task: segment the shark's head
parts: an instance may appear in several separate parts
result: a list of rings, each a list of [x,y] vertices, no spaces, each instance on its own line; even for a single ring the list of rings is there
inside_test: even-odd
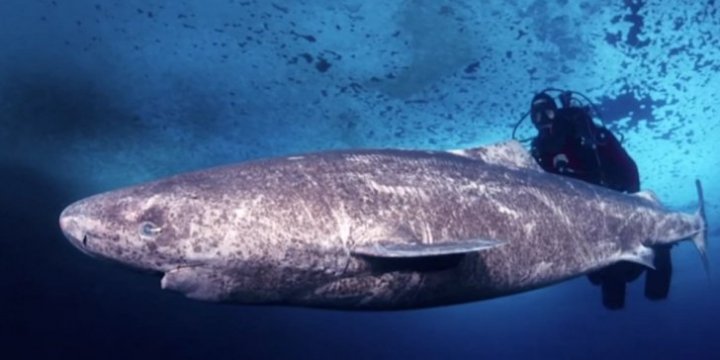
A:
[[[157,191],[162,184],[152,184],[113,191],[84,199],[70,205],[61,213],[59,221],[62,231],[73,245],[88,255],[113,261],[136,269],[154,272],[166,272],[188,264],[188,248],[190,248],[192,220],[188,218],[192,212],[186,211],[194,199],[169,191]]]
[[[239,190],[227,184],[227,180],[236,180],[236,174],[227,174],[228,169],[187,173],[149,183],[112,191],[87,198],[69,205],[60,215],[60,227],[71,243],[86,254],[143,271],[163,274],[162,288],[181,292],[192,298],[215,301],[233,299],[248,302],[261,302],[277,298],[276,292],[262,290],[275,283],[255,280],[260,267],[265,280],[272,265],[265,264],[266,254],[284,256],[283,252],[267,244],[258,228],[262,226],[250,214],[258,200],[250,191]],[[232,278],[225,278],[224,269],[232,269]],[[263,229],[274,229],[270,224]]]

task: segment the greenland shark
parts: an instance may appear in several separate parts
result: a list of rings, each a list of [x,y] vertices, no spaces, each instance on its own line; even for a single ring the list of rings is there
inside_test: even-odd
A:
[[[652,193],[625,194],[574,179],[544,172],[520,143],[513,141],[484,147],[456,151],[376,150],[334,151],[252,161],[191,172],[96,195],[71,204],[60,214],[60,227],[71,243],[88,255],[162,275],[161,286],[199,300],[245,304],[268,304],[343,309],[390,310],[430,307],[483,300],[536,289],[586,274],[620,261],[630,261],[652,266],[653,246],[692,240],[706,264],[706,226],[700,182],[696,181],[701,206],[695,215],[666,210]]]

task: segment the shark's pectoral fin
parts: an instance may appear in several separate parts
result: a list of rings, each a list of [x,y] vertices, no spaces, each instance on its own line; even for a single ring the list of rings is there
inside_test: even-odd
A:
[[[500,241],[478,239],[473,240],[453,241],[429,244],[411,243],[380,243],[367,246],[356,247],[352,252],[355,255],[361,255],[375,257],[400,258],[409,258],[435,256],[453,255],[462,254],[486,250],[504,244]]]
[[[188,298],[207,301],[221,301],[225,299],[228,293],[227,288],[230,279],[225,278],[222,273],[211,268],[199,266],[190,266],[186,267],[182,267],[166,272],[161,281],[161,285],[162,289],[171,290],[185,294]]]
[[[353,255],[362,257],[372,265],[373,269],[381,271],[434,271],[446,269],[455,266],[467,254],[486,250],[500,245],[504,242],[489,240],[476,239],[472,240],[457,241],[429,244],[406,243],[402,244],[392,243],[382,243],[355,248],[352,252]]]

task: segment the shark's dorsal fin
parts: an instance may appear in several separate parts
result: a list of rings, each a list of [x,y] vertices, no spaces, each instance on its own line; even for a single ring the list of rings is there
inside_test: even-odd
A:
[[[638,197],[642,198],[656,205],[661,206],[662,206],[662,204],[659,199],[655,193],[649,190],[645,190],[632,194]]]
[[[500,245],[504,242],[499,241],[478,239],[473,240],[455,241],[428,244],[408,243],[396,244],[398,243],[381,243],[365,246],[355,248],[352,252],[353,255],[388,258],[410,258],[455,255],[481,251],[486,250]]]
[[[487,163],[509,167],[529,169],[539,171],[544,171],[539,166],[531,155],[523,146],[520,142],[513,140],[485,146],[465,149],[453,150],[448,152],[461,156],[481,160]]]

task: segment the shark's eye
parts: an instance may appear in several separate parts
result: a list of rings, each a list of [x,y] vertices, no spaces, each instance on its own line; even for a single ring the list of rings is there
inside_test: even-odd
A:
[[[139,231],[141,236],[146,237],[154,238],[154,237],[158,236],[162,229],[154,223],[146,221],[140,224]]]

